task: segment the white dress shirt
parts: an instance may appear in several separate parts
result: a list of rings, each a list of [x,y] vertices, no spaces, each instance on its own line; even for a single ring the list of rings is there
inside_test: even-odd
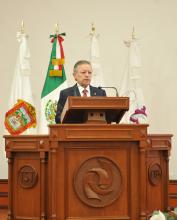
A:
[[[89,91],[87,93],[87,97],[88,97],[92,96],[90,94],[90,86],[89,85],[85,88],[80,85],[77,83],[77,86],[82,97],[83,95],[83,90],[87,89],[85,90]]]

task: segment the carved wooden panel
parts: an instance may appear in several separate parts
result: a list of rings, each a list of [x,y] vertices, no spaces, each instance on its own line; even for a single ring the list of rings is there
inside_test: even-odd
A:
[[[137,216],[137,211],[139,199],[138,192],[138,175],[139,169],[137,157],[138,146],[136,142],[120,143],[107,142],[91,143],[77,142],[75,143],[59,144],[59,149],[57,153],[57,161],[62,161],[62,163],[56,164],[57,179],[60,179],[63,174],[65,176],[63,181],[58,181],[57,188],[57,195],[58,201],[56,209],[57,211],[57,216],[60,216],[64,208],[65,212],[63,213],[64,219],[81,219],[87,216],[87,218],[110,219],[112,218],[117,219],[128,219]],[[61,165],[64,169],[64,172],[61,176]],[[65,190],[61,193],[61,189],[63,185]],[[61,205],[63,199],[65,200],[65,204]],[[64,157],[60,155],[63,150]],[[90,185],[88,186],[88,181]]]
[[[157,151],[149,151],[148,153],[147,172],[147,206],[148,204],[147,210],[150,214],[154,211],[154,207],[156,207],[156,210],[163,210],[167,208],[167,198],[168,179],[168,175],[166,167],[167,166],[166,162],[167,162],[164,155],[165,152],[161,151],[162,152]]]
[[[36,175],[37,173],[40,177],[40,166],[39,153],[33,153],[27,152],[29,153],[17,153],[16,152],[14,161],[13,178],[13,196],[16,201],[17,202],[13,204],[14,206],[14,215],[17,216],[40,217],[40,180],[36,181]],[[29,173],[29,172],[24,173],[25,169],[27,170],[25,171],[30,171],[30,170],[34,172],[34,174]],[[27,205],[22,205],[22,204],[26,204]]]
[[[37,182],[38,180],[38,173],[34,167],[28,164],[25,164],[25,165],[21,167],[18,173],[18,181],[21,186],[22,187],[27,189],[29,188],[33,188]]]
[[[163,175],[162,173],[162,169],[160,164],[155,162],[151,164],[150,164],[148,168],[148,179],[149,183],[155,186],[156,186],[161,183],[162,179],[162,175]]]
[[[104,207],[109,205],[115,201],[119,196],[122,188],[122,178],[120,170],[117,164],[113,161],[107,157],[102,157],[96,156],[98,157],[92,157],[87,159],[75,170],[74,181],[74,186],[76,194],[77,194],[81,201],[88,205],[92,207]]]

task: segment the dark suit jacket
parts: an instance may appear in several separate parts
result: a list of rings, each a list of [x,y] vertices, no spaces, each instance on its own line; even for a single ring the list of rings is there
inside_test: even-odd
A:
[[[77,84],[76,84],[72,87],[70,87],[61,91],[60,93],[59,100],[57,106],[57,110],[55,120],[56,123],[61,123],[61,114],[63,110],[65,104],[68,96],[81,96],[79,90],[77,86]],[[105,90],[97,88],[97,87],[90,86],[90,95],[93,96],[106,96],[106,94]]]

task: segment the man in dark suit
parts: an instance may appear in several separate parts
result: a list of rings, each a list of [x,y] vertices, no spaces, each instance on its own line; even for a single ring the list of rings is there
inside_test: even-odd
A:
[[[61,123],[61,114],[62,112],[68,96],[80,96],[84,97],[97,96],[106,96],[106,94],[105,90],[94,87],[90,85],[90,84],[92,77],[92,67],[90,62],[85,60],[79,60],[74,66],[73,75],[76,82],[77,83],[73,86],[63,90],[60,93],[59,100],[57,106],[57,110],[55,119],[56,123]]]

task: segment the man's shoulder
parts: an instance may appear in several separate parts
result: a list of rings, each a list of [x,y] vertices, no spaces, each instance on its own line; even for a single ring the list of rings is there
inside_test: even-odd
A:
[[[64,88],[66,89],[61,90],[61,93],[69,93],[71,90],[72,92],[75,86],[71,86],[73,87]]]

